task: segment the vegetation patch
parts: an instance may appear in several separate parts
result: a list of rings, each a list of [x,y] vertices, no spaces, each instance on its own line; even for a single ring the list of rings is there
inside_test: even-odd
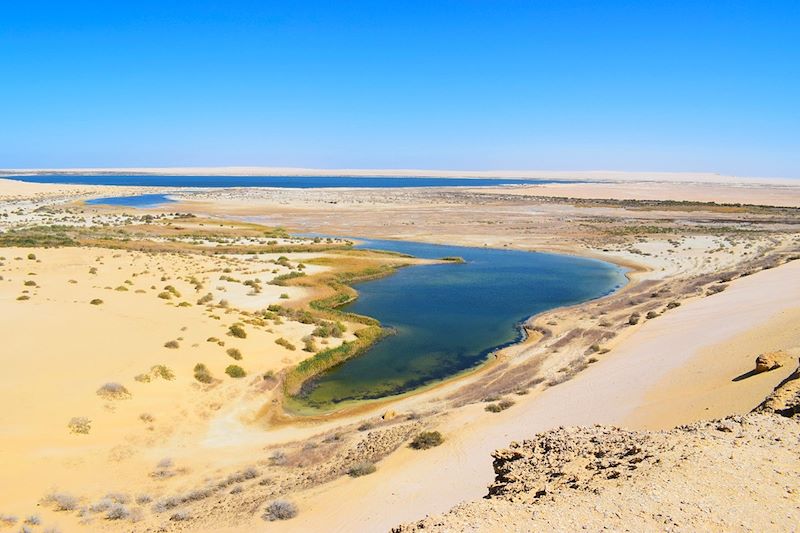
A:
[[[424,431],[417,435],[410,443],[410,447],[414,449],[421,450],[427,449],[438,446],[444,441],[443,437],[439,431]]]

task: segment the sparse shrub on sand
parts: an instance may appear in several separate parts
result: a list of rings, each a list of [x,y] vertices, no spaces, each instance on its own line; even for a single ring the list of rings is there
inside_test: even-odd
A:
[[[91,420],[86,417],[72,417],[68,423],[68,427],[71,433],[78,434],[88,434],[91,429]]]
[[[167,342],[163,346],[170,349],[175,349],[179,348],[179,344],[176,340],[172,340]]]
[[[148,494],[141,494],[136,496],[135,500],[137,504],[142,505],[149,504],[152,500],[152,496]]]
[[[37,258],[37,257],[34,253],[30,253],[27,255],[27,259],[30,260],[36,260]]]
[[[243,339],[247,337],[247,334],[241,324],[235,324],[229,327],[229,335],[239,338]]]
[[[303,350],[310,353],[314,353],[318,350],[314,339],[312,335],[308,335],[303,338],[304,346]]]
[[[444,439],[439,431],[424,431],[419,434],[411,441],[410,446],[411,447],[418,450],[423,450],[438,446],[442,443]]]
[[[4,527],[10,527],[14,525],[18,521],[18,517],[15,515],[0,513],[0,524]]]
[[[18,301],[25,301],[30,299],[31,298],[27,295],[22,295],[18,297],[15,299]]]
[[[275,343],[286,348],[287,349],[292,351],[297,350],[295,346],[285,339],[281,337],[275,340]]]
[[[641,317],[640,313],[636,312],[636,313],[631,314],[628,320],[629,325],[635,325],[639,322]]]
[[[376,467],[373,462],[363,461],[352,466],[347,472],[349,476],[354,477],[359,477],[373,473],[376,471]]]
[[[240,360],[243,358],[241,353],[239,349],[235,348],[230,348],[226,350],[227,355],[235,360]]]
[[[246,376],[246,373],[244,369],[238,365],[229,365],[225,370],[226,374],[233,378],[241,378]]]
[[[288,299],[290,298],[288,294],[286,293],[281,293],[280,298],[281,299]]]
[[[279,500],[275,500],[269,503],[265,508],[262,518],[267,521],[286,520],[293,518],[298,514],[297,506],[291,501],[281,499]]]
[[[200,305],[204,305],[209,303],[213,300],[213,296],[212,293],[207,293],[206,295],[197,300],[197,304]]]
[[[46,506],[52,506],[55,511],[71,511],[77,509],[79,502],[78,498],[70,494],[61,492],[55,492],[48,495],[42,500],[42,504]]]
[[[646,315],[646,319],[653,319],[659,316],[659,315],[660,314],[655,311],[649,311]]]
[[[213,378],[208,369],[203,363],[197,363],[194,368],[194,378],[199,382],[208,384],[212,382]]]
[[[170,521],[186,521],[191,520],[192,516],[190,512],[185,510],[180,510],[182,511],[178,511],[170,516]]]
[[[668,309],[673,309],[678,307],[682,304],[680,302],[676,301],[671,301],[673,302],[669,302],[666,307]]]
[[[172,297],[172,293],[165,291],[163,291],[156,296],[161,299],[170,300]]]
[[[154,377],[158,377],[165,380],[169,381],[175,379],[175,374],[171,369],[164,365],[158,365],[151,366],[151,373]]]
[[[217,337],[213,337],[213,336],[206,339],[206,342],[217,343],[221,342],[220,341]]]
[[[92,305],[100,305],[104,303],[102,299],[96,298],[94,299],[92,299],[89,303]]]
[[[127,399],[131,397],[131,394],[126,387],[119,383],[113,382],[109,382],[100,387],[96,392],[97,395],[108,400],[116,400]]]
[[[108,520],[116,520],[125,519],[129,517],[131,513],[129,509],[123,504],[119,503],[113,503],[109,508],[106,513],[105,518]]]
[[[33,286],[35,287],[37,285],[35,281],[31,280],[28,280],[24,282],[24,286]]]

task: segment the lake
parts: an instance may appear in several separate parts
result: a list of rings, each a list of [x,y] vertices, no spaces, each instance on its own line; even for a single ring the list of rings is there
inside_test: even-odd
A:
[[[379,342],[362,355],[349,360],[319,376],[306,386],[298,399],[304,406],[326,410],[351,401],[375,399],[404,393],[455,375],[482,363],[493,350],[521,339],[520,324],[532,315],[558,307],[571,305],[607,295],[626,284],[625,270],[602,261],[563,255],[482,248],[473,248],[384,240],[368,240],[359,247],[394,251],[424,258],[461,257],[467,262],[406,267],[387,277],[356,284],[359,298],[342,310],[373,317],[396,332]]]
[[[426,177],[376,177],[318,176],[164,176],[142,175],[31,175],[29,176],[11,176],[7,178],[26,182],[70,184],[103,185],[177,187],[209,187],[213,188],[228,187],[320,188],[398,188],[421,187],[464,187],[558,183],[577,183],[573,181],[536,179],[493,178],[448,178]]]
[[[101,198],[87,200],[85,203],[91,205],[101,205],[124,206],[144,208],[149,207],[153,207],[176,202],[176,201],[163,194],[142,194],[140,195]]]

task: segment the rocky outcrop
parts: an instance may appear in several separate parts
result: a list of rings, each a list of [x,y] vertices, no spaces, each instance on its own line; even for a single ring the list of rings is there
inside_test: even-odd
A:
[[[782,367],[781,360],[786,357],[784,353],[779,351],[780,352],[772,352],[761,354],[756,358],[756,362],[755,373],[762,373]]]
[[[779,385],[770,396],[754,410],[760,412],[775,413],[783,416],[790,417],[800,413],[800,365],[798,368]]]
[[[496,476],[484,500],[462,504],[445,514],[394,528],[394,532],[429,531],[566,531],[606,529],[636,531],[678,530],[726,530],[783,531],[795,529],[800,511],[800,461],[796,452],[800,447],[800,417],[785,417],[772,414],[797,403],[776,403],[749,414],[693,424],[659,432],[632,431],[602,426],[553,429],[493,453]],[[800,379],[788,380],[784,385],[800,383]]]

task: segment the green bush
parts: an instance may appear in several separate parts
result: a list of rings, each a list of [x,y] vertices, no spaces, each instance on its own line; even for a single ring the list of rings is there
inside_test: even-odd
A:
[[[275,340],[275,343],[284,347],[289,350],[293,350],[292,351],[296,350],[296,347],[284,338],[279,338]]]
[[[194,376],[196,380],[202,383],[210,383],[214,380],[207,367],[202,363],[197,363],[194,368]]]
[[[241,378],[246,376],[245,370],[241,367],[237,365],[229,365],[225,370],[226,374],[233,378]]]
[[[359,477],[373,473],[376,471],[376,467],[373,462],[363,461],[352,466],[348,471],[348,475],[352,477]]]
[[[226,352],[228,356],[229,356],[235,360],[240,360],[242,359],[242,355],[239,349],[235,348],[228,348]]]
[[[410,446],[411,447],[418,450],[423,450],[438,446],[442,443],[444,439],[439,431],[424,431],[419,434],[411,441]]]
[[[179,344],[176,340],[172,340],[167,342],[163,346],[170,349],[175,349],[179,348]]]
[[[239,324],[235,324],[229,327],[229,335],[239,338],[243,339],[247,337],[247,334],[243,327]]]
[[[96,298],[94,299],[92,299],[89,303],[92,305],[100,305],[104,303],[102,299]]]

